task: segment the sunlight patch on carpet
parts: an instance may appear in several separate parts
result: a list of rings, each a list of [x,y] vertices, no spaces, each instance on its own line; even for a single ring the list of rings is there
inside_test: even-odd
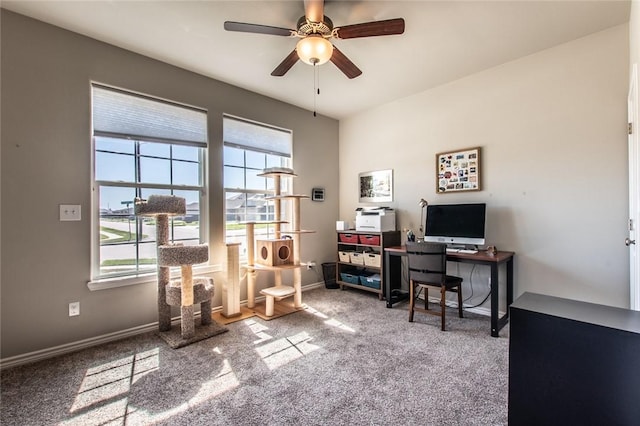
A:
[[[327,315],[309,306],[305,306],[305,311],[310,313],[318,317],[326,320],[325,323],[330,326],[335,327],[342,330],[350,332],[355,333],[355,330],[336,319],[335,318],[331,318]]]
[[[90,368],[86,372],[70,411],[74,416],[63,422],[62,425],[101,425],[114,423],[121,424],[151,424],[165,420],[190,409],[239,386],[239,381],[227,359],[223,360],[220,370],[215,378],[203,382],[195,395],[176,407],[157,413],[153,413],[132,404],[129,400],[129,396],[138,381],[142,378],[158,371],[160,367],[159,354],[159,347],[150,350],[131,355]],[[220,348],[214,348],[213,353],[221,355]]]
[[[265,332],[269,328],[262,324],[250,319],[244,322],[249,328],[249,329],[259,338],[252,343],[256,345],[272,339],[272,336]]]
[[[312,339],[307,332],[301,332],[291,337],[279,339],[256,348],[256,351],[266,365],[271,371],[298,359],[309,353],[319,349],[319,346],[310,343]]]
[[[239,386],[240,384],[228,360],[225,359],[220,373],[213,379],[203,382],[196,394],[187,401],[169,410],[157,413],[152,413],[147,410],[130,405],[125,424],[142,425],[154,424],[164,421],[189,410]]]
[[[305,311],[311,313],[316,316],[321,317],[319,318],[325,319],[329,318],[327,315],[307,305],[305,308]]]
[[[330,319],[325,322],[325,324],[326,324],[340,329],[346,331],[350,332],[355,333],[354,329],[335,319]]]
[[[61,422],[58,424],[63,426],[80,425],[97,425],[114,424],[124,424],[124,420],[126,415],[128,403],[128,398],[124,397],[98,406],[88,411]]]

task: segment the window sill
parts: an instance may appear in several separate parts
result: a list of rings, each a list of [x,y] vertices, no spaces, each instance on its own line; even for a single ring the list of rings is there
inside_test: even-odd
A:
[[[86,284],[90,291],[96,291],[141,284],[157,283],[157,273],[149,273],[139,275],[98,279],[90,281]],[[199,275],[220,272],[222,271],[221,265],[203,265],[201,266],[194,266],[193,271],[194,275]],[[171,268],[170,278],[175,279],[180,278],[180,268]]]

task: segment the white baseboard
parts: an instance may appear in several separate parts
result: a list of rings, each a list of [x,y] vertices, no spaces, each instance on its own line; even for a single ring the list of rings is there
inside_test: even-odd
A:
[[[99,345],[155,330],[158,326],[158,322],[148,324],[124,330],[69,343],[28,353],[6,358],[0,360],[0,370],[24,364],[42,360],[73,352],[90,347]]]
[[[152,323],[98,336],[48,348],[11,357],[0,359],[0,370],[50,358],[118,340],[157,330],[158,321]],[[324,286],[324,282],[316,282],[302,287],[302,292]],[[178,324],[180,321],[180,317],[176,317],[172,319],[172,324]],[[264,296],[258,296],[255,301],[260,301],[264,300]],[[212,312],[220,311],[223,307],[217,307],[212,310]],[[246,307],[246,300],[240,304]],[[199,318],[199,311],[193,317]]]

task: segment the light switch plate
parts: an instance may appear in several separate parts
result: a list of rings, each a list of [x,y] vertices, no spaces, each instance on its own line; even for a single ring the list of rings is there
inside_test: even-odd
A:
[[[69,316],[76,316],[80,315],[80,302],[73,302],[69,303]]]
[[[58,207],[60,207],[60,221],[81,221],[81,205],[72,205],[62,204]]]

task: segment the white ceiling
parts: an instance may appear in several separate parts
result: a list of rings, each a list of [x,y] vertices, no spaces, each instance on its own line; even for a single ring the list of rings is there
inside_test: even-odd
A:
[[[320,95],[315,100],[317,113],[339,119],[369,108],[411,95],[499,64],[629,21],[630,1],[505,1],[353,1],[327,0],[324,11],[336,26],[401,17],[406,21],[406,32],[402,35],[333,41],[364,73],[350,81],[331,62],[320,67]],[[261,24],[295,29],[297,19],[304,14],[303,0],[273,1],[153,1],[96,0],[86,1],[3,1],[2,7],[177,66],[310,110],[314,109],[314,85],[313,68],[299,61],[284,77],[272,77],[269,73],[295,48],[296,38],[223,31],[223,21],[228,20]]]

